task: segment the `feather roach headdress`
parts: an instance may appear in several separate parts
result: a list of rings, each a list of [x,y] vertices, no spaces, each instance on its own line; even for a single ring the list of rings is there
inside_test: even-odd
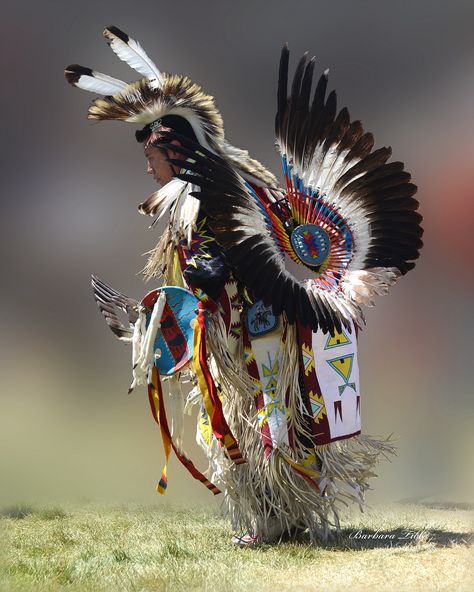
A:
[[[248,152],[231,146],[225,139],[223,121],[212,96],[205,94],[201,87],[185,76],[164,73],[160,71],[137,42],[115,26],[108,26],[103,33],[109,45],[118,57],[139,73],[142,78],[130,84],[88,68],[74,64],[66,67],[65,76],[69,83],[82,89],[102,96],[94,101],[89,108],[88,119],[95,120],[117,120],[135,124],[152,126],[164,117],[172,115],[181,117],[189,123],[199,143],[212,152],[229,160],[244,176],[258,185],[276,185],[275,177],[260,163],[249,156]]]

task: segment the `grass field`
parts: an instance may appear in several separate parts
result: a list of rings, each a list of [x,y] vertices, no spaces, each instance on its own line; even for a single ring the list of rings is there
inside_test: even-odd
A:
[[[353,511],[342,521],[343,533],[339,540],[323,546],[311,546],[304,536],[297,541],[276,546],[265,545],[255,548],[235,548],[230,544],[231,530],[225,520],[200,508],[195,510],[158,507],[100,507],[86,504],[82,507],[65,506],[52,508],[16,507],[4,508],[1,513],[3,534],[0,590],[7,592],[33,591],[132,591],[137,592],[171,590],[281,591],[285,590],[343,591],[389,591],[474,590],[470,567],[473,558],[472,517],[469,508],[434,504],[377,506],[364,514]]]

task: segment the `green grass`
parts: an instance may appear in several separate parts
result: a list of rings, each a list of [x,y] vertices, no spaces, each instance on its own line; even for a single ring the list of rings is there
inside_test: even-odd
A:
[[[11,507],[0,511],[4,539],[0,589],[5,592],[42,591],[124,591],[142,592],[168,590],[280,591],[284,590],[351,591],[465,590],[474,589],[467,570],[472,554],[471,515],[468,509],[429,507],[421,505],[377,506],[367,514],[350,513],[343,522],[343,534],[339,539],[323,546],[312,546],[304,536],[297,541],[276,546],[265,545],[255,548],[235,548],[230,544],[231,530],[226,521],[202,509],[187,509],[85,506],[81,507],[37,508],[29,506]],[[370,538],[354,538],[354,533],[360,531]],[[415,539],[406,531],[416,531]],[[381,533],[387,534],[390,538],[380,538]]]

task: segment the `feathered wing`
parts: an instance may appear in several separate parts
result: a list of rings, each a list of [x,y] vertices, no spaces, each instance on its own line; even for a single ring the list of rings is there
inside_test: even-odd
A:
[[[199,199],[217,241],[224,249],[228,263],[236,269],[238,276],[253,293],[256,298],[260,298],[267,304],[271,304],[276,315],[285,312],[291,324],[297,319],[316,330],[320,327],[324,332],[334,332],[334,328],[341,330],[341,322],[350,327],[339,311],[331,308],[323,297],[312,293],[285,268],[284,258],[272,234],[268,218],[263,211],[257,196],[252,189],[227,161],[176,133],[167,133],[167,140],[179,139],[182,145],[162,143],[161,146],[179,152],[187,158],[186,171],[176,176],[180,179],[198,186],[202,189],[190,194]],[[171,159],[171,164],[183,166],[183,160]]]
[[[402,162],[387,162],[391,154],[391,148],[383,148],[373,151],[374,140],[372,134],[364,132],[360,121],[351,121],[347,108],[337,112],[336,92],[332,91],[326,98],[328,71],[319,78],[311,101],[311,90],[314,66],[314,59],[303,56],[296,69],[290,91],[288,94],[288,74],[289,52],[286,45],[281,54],[278,93],[278,108],[275,123],[277,144],[282,160],[287,190],[286,196],[292,227],[305,224],[319,226],[327,235],[329,246],[327,257],[319,267],[317,276],[307,282],[308,289],[327,298],[333,306],[346,309],[346,313],[360,323],[362,316],[360,304],[373,305],[374,296],[385,294],[398,277],[413,268],[422,246],[421,216],[417,211],[419,203],[413,197],[417,189],[411,182]],[[274,220],[275,227],[281,226],[280,220]]]
[[[120,340],[127,342],[131,341],[133,334],[133,327],[138,317],[138,301],[135,300],[115,290],[100,280],[97,276],[92,275],[91,282],[93,288],[94,296],[100,311],[111,330]],[[118,313],[120,309],[128,315],[129,325],[128,327],[119,320]]]

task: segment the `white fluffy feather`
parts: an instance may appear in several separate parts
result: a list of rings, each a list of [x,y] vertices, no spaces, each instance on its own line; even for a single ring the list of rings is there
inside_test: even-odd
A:
[[[153,216],[157,215],[156,219],[153,223],[153,225],[161,218],[176,201],[186,188],[186,183],[178,179],[174,178],[156,192],[150,196],[139,209],[143,214],[144,212],[143,205],[146,204],[149,215]]]
[[[307,292],[311,299],[312,294],[325,301],[332,309],[337,310],[348,320],[352,320],[360,326],[365,325],[365,318],[359,305],[344,293],[343,295],[340,291],[329,291],[318,286],[313,279],[307,279],[304,283]]]
[[[344,293],[354,302],[368,306],[374,306],[374,297],[388,294],[388,289],[393,285],[401,275],[399,270],[393,267],[389,268],[376,267],[366,270],[360,270],[348,272],[345,277],[342,285]]]
[[[197,218],[199,213],[200,201],[189,194],[194,190],[198,190],[198,188],[188,183],[186,183],[184,188],[178,196],[171,210],[170,221],[172,230],[175,240],[187,239],[188,248],[190,247],[192,238],[192,233],[196,228]]]

